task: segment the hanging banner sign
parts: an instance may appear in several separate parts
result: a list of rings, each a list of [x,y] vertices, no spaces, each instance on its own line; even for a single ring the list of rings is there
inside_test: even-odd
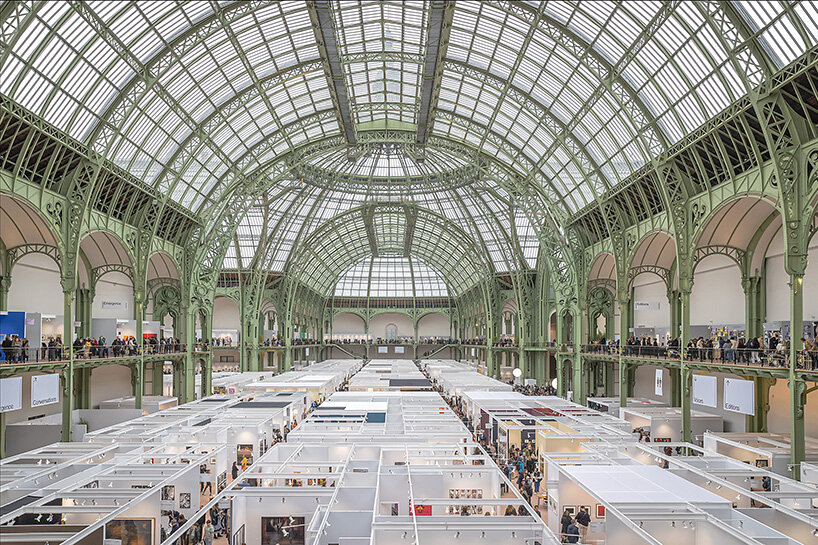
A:
[[[378,346],[378,353],[380,354],[384,354],[388,353],[388,346]]]
[[[634,310],[660,310],[660,302],[645,302],[635,301],[634,304]]]
[[[31,377],[31,408],[58,403],[59,401],[59,374],[49,374],[47,375],[36,375]]]
[[[475,348],[471,348],[471,355],[472,357],[475,356]]]
[[[663,369],[657,369],[655,375],[655,395],[659,396],[663,395]]]
[[[724,383],[724,397],[723,406],[724,410],[750,415],[755,415],[755,410],[754,381],[749,380],[725,378]]]
[[[3,413],[18,410],[22,408],[22,377],[12,377],[8,378],[0,379],[0,413]]]
[[[128,310],[128,301],[107,301],[103,300],[101,303],[101,309],[107,309]]]
[[[716,408],[717,406],[717,377],[708,375],[693,374],[692,379],[692,388],[691,392],[692,402],[696,404]]]
[[[395,349],[395,353],[398,354],[404,354],[404,350],[406,348],[402,346],[396,346]]]

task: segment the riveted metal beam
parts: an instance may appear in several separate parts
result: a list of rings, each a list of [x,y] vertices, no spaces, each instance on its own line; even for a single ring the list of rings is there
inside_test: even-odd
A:
[[[417,142],[420,146],[425,145],[428,127],[432,120],[432,113],[439,93],[443,70],[442,60],[445,59],[455,2],[451,0],[432,0],[430,4],[428,22],[426,32],[427,38],[420,97],[420,110],[418,115]]]
[[[356,135],[353,121],[351,115],[350,103],[344,79],[344,74],[339,52],[329,0],[314,0],[307,3],[318,44],[319,51],[323,59],[329,85],[339,116],[339,122],[343,129],[348,145],[353,147],[356,143]]]

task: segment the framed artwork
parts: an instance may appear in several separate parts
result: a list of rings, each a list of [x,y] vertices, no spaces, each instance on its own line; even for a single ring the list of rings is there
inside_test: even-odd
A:
[[[399,514],[399,503],[393,503],[391,506],[391,516],[398,516]]]
[[[179,505],[180,509],[189,509],[191,506],[191,493],[179,493]]]
[[[161,493],[161,500],[166,501],[173,501],[175,498],[175,486],[171,485],[163,486]]]
[[[146,518],[144,519],[116,519],[105,524],[105,539],[119,540],[122,545],[153,545],[153,536],[154,518]]]
[[[586,506],[582,505],[578,507],[578,512],[584,510],[588,513],[589,517],[590,516],[592,512],[589,506]]]
[[[755,466],[760,468],[764,468],[769,467],[769,461],[766,459],[757,459],[755,462]]]
[[[276,545],[280,543],[290,545],[305,545],[305,517],[261,517],[261,545]]]
[[[564,506],[564,511],[568,513],[572,517],[576,515],[577,511],[576,506]]]
[[[253,460],[253,444],[238,444],[237,447],[237,463],[241,465],[243,458],[247,457],[247,463],[248,465],[252,464]]]
[[[596,518],[605,520],[605,506],[600,504],[596,504]]]

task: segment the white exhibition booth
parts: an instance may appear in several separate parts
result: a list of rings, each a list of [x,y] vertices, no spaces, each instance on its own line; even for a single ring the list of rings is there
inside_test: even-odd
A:
[[[36,339],[45,339],[46,341],[51,337],[64,337],[64,320],[62,315],[52,315],[33,312],[26,312],[26,336],[33,345]]]
[[[158,411],[172,408],[178,406],[178,398],[171,396],[142,396],[142,414],[148,414],[158,412]],[[116,398],[100,402],[100,409],[135,409],[135,396]]]
[[[92,337],[97,338],[104,336],[106,340],[106,345],[110,346],[113,341],[118,337],[123,340],[136,336],[136,320],[132,319],[118,318],[92,318],[92,324],[91,333]],[[160,331],[160,325],[158,321],[143,321],[142,326],[142,331],[143,337],[148,336],[154,336],[159,339]]]
[[[620,401],[618,397],[587,397],[587,404],[588,407],[601,412],[610,414],[616,417],[620,417]],[[627,398],[626,407],[634,408],[651,407],[668,407],[667,403],[660,401],[647,398],[635,398]]]
[[[631,423],[636,432],[640,428],[649,434],[651,442],[676,442],[681,440],[682,411],[677,407],[627,407],[620,409],[620,415],[622,419]],[[706,431],[712,431],[719,432],[723,431],[723,420],[722,416],[691,409],[690,413],[691,425],[691,431],[693,442],[699,442]]]
[[[725,433],[705,432],[703,446],[706,451],[725,455],[757,467],[767,468],[777,474],[784,476],[790,476],[790,439],[789,434],[737,432],[733,433]],[[818,440],[811,437],[805,437],[805,458],[806,462],[818,463]]]

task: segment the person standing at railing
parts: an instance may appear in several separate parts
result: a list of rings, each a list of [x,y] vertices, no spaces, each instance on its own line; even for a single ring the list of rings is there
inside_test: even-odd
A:
[[[813,340],[802,337],[801,339],[807,356],[805,362],[810,370],[814,370],[818,369],[818,344]]]
[[[752,337],[748,340],[746,347],[749,353],[749,360],[751,364],[761,363],[760,351],[761,345],[759,342],[758,338]]]

